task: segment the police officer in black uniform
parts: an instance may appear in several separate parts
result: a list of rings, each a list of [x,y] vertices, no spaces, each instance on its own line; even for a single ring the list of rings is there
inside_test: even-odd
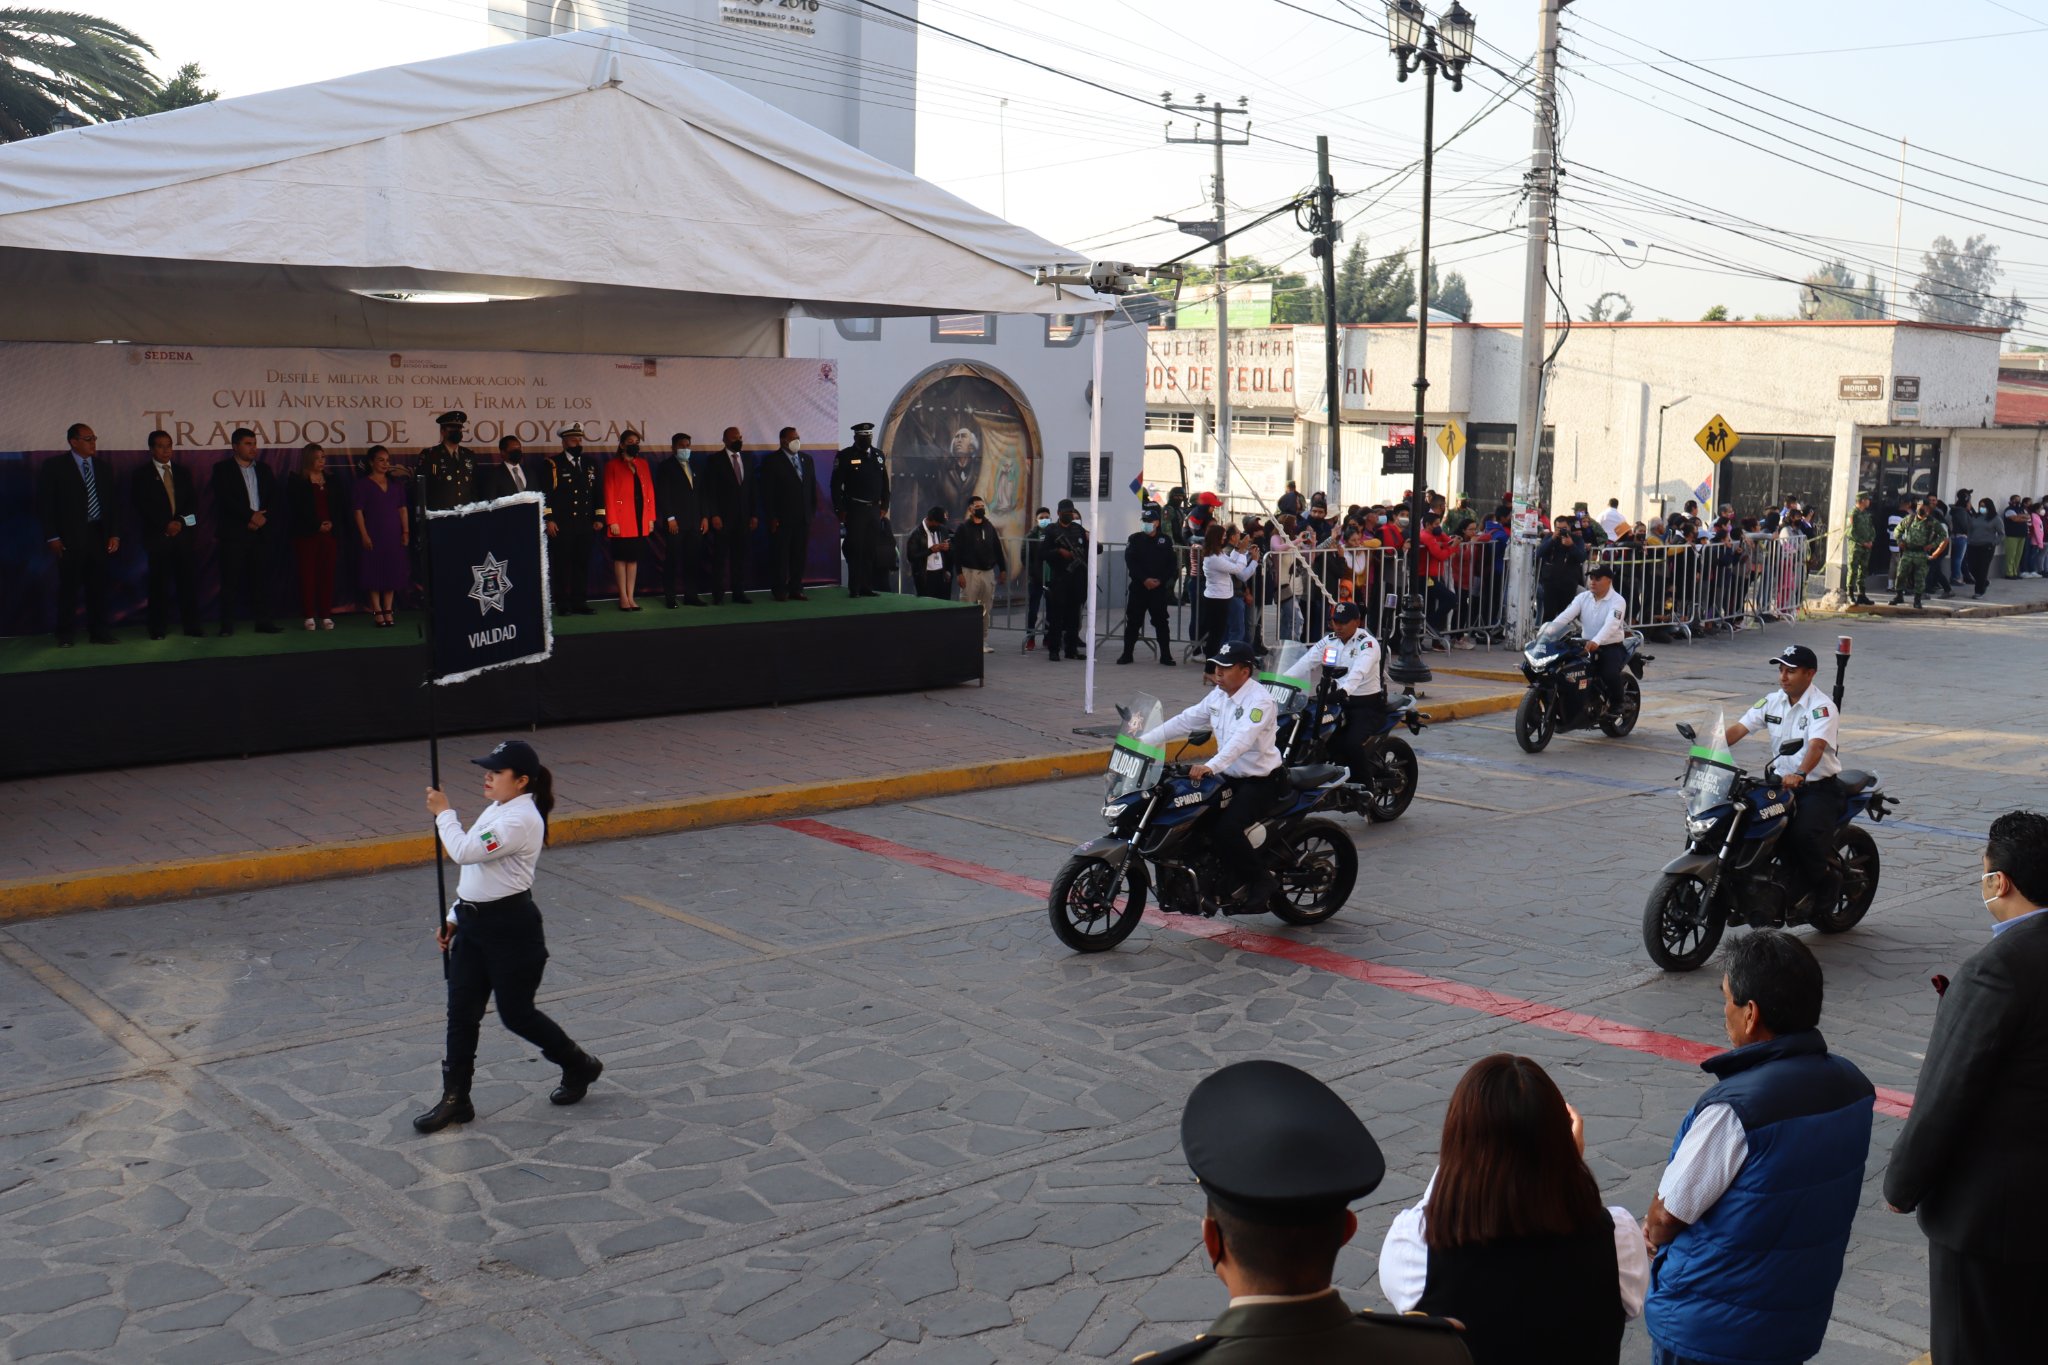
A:
[[[418,459],[422,503],[426,511],[446,510],[474,500],[476,465],[474,454],[461,441],[468,420],[464,411],[452,410],[437,417],[441,438],[439,444],[421,450]]]
[[[1324,1083],[1282,1061],[1254,1060],[1228,1065],[1197,1083],[1184,1108],[1180,1137],[1187,1162],[1208,1200],[1201,1240],[1215,1273],[1232,1294],[1228,1308],[1194,1341],[1134,1358],[1149,1365],[1315,1365],[1320,1362],[1356,1361],[1387,1365],[1471,1365],[1457,1323],[1445,1318],[1352,1311],[1331,1283],[1336,1256],[1357,1231],[1357,1217],[1346,1207],[1380,1185],[1386,1165],[1372,1137],[1348,1105]]]
[[[830,501],[842,524],[847,568],[847,596],[854,598],[877,595],[873,585],[884,532],[882,523],[889,506],[889,478],[883,453],[872,445],[873,422],[853,424],[854,444],[839,451],[830,483]]]
[[[1142,527],[1128,538],[1125,558],[1129,581],[1123,652],[1116,663],[1131,664],[1145,618],[1149,615],[1157,639],[1160,663],[1171,666],[1176,664],[1171,643],[1168,611],[1178,574],[1180,556],[1178,548],[1162,528],[1160,506],[1148,502],[1141,512]]]
[[[587,600],[590,556],[593,536],[604,525],[596,462],[583,452],[583,426],[573,423],[560,430],[561,452],[547,458],[544,514],[550,554],[549,570],[557,614],[595,615]]]
[[[1081,618],[1090,570],[1088,532],[1079,521],[1074,501],[1064,498],[1058,504],[1058,520],[1038,534],[1043,550],[1048,616],[1045,657],[1052,661],[1081,658]]]

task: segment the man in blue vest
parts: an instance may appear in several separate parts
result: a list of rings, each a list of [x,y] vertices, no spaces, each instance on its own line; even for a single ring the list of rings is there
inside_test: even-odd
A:
[[[1874,1087],[1853,1064],[1829,1053],[1818,1028],[1823,996],[1821,966],[1798,937],[1762,929],[1734,942],[1722,983],[1725,1025],[1733,1048],[1700,1063],[1716,1080],[1683,1122],[1644,1226],[1655,1262],[1645,1316],[1656,1365],[1790,1365],[1810,1359],[1822,1345],[1863,1180],[1873,1123]]]

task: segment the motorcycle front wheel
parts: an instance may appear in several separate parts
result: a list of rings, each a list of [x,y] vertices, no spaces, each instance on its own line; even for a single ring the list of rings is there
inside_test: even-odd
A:
[[[1294,925],[1313,925],[1326,921],[1342,907],[1355,887],[1359,866],[1356,846],[1342,828],[1328,819],[1310,819],[1292,832],[1293,859],[1287,866],[1274,869],[1281,885],[1266,907],[1281,920]]]
[[[1364,813],[1370,822],[1381,823],[1396,820],[1414,800],[1418,783],[1418,764],[1412,748],[1400,737],[1390,736],[1383,740],[1380,748],[1369,756],[1367,764],[1368,788],[1363,805]]]
[[[1643,940],[1650,959],[1663,970],[1672,972],[1696,970],[1711,957],[1721,938],[1725,925],[1725,913],[1718,904],[1705,904],[1707,884],[1697,879],[1676,874],[1662,875],[1649,897],[1643,913]]]
[[[1641,710],[1641,693],[1639,683],[1633,675],[1625,672],[1622,679],[1623,699],[1619,713],[1603,717],[1599,723],[1601,728],[1608,736],[1616,738],[1626,737],[1635,727]]]
[[[1859,923],[1872,904],[1878,887],[1880,868],[1879,852],[1870,834],[1861,828],[1846,825],[1836,835],[1837,850],[1844,867],[1841,892],[1835,903],[1825,909],[1816,909],[1811,916],[1811,921],[1820,932],[1831,934],[1844,932]]]
[[[1077,952],[1098,952],[1113,948],[1129,937],[1141,919],[1147,898],[1142,879],[1129,877],[1101,859],[1070,857],[1053,880],[1047,904],[1053,932],[1064,945]]]
[[[1515,733],[1518,744],[1526,753],[1539,753],[1546,748],[1554,734],[1554,720],[1543,693],[1539,688],[1531,687],[1525,693],[1516,714]]]

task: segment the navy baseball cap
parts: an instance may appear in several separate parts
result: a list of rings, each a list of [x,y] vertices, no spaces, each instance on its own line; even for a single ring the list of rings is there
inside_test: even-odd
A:
[[[1160,508],[1154,504],[1147,504],[1141,509],[1140,516],[1142,521],[1156,521],[1160,519],[1161,513]]]
[[[1208,656],[1207,663],[1218,667],[1237,666],[1255,667],[1258,655],[1250,643],[1240,640],[1222,642],[1215,652]]]
[[[1772,664],[1794,669],[1818,669],[1818,659],[1814,652],[1808,647],[1796,644],[1788,646],[1768,662]]]
[[[1602,577],[1612,580],[1614,576],[1613,570],[1605,564],[1597,564],[1588,569],[1587,574],[1588,579]]]
[[[470,761],[476,765],[492,771],[509,770],[519,776],[531,779],[538,776],[541,765],[536,752],[531,745],[522,740],[507,740],[501,742],[487,755]]]
[[[1341,602],[1332,609],[1331,618],[1334,622],[1341,623],[1359,621],[1363,619],[1363,611],[1356,602]]]

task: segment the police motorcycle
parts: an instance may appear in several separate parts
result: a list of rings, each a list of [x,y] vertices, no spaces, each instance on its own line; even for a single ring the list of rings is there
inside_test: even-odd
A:
[[[1581,634],[1575,622],[1563,626],[1547,625],[1525,649],[1521,670],[1529,685],[1516,713],[1515,732],[1519,746],[1528,753],[1542,752],[1557,733],[1597,726],[1611,737],[1620,738],[1632,732],[1641,711],[1640,683],[1645,664],[1656,657],[1641,651],[1645,639],[1639,630],[1627,629],[1623,641],[1626,663],[1621,677],[1623,698],[1618,711],[1609,705],[1591,653],[1581,648]]]
[[[1169,761],[1163,749],[1140,738],[1165,721],[1160,701],[1141,693],[1118,711],[1123,720],[1109,760],[1102,814],[1110,832],[1075,849],[1053,880],[1047,906],[1054,934],[1075,952],[1110,950],[1134,932],[1153,893],[1163,911],[1202,916],[1272,913],[1289,924],[1313,925],[1331,918],[1349,897],[1358,876],[1358,853],[1349,836],[1334,821],[1315,815],[1348,776],[1341,764],[1313,764],[1287,768],[1287,792],[1266,817],[1251,826],[1246,835],[1280,885],[1268,901],[1253,905],[1221,891],[1231,880],[1203,837],[1208,817],[1221,808],[1224,780],[1212,774],[1198,781],[1189,775],[1191,764]],[[1205,743],[1208,733],[1197,731],[1187,742]]]
[[[1345,696],[1338,684],[1344,670],[1336,663],[1334,646],[1323,645],[1321,660],[1312,671],[1299,668],[1300,660],[1316,648],[1314,644],[1291,642],[1282,645],[1273,669],[1258,675],[1279,705],[1278,746],[1290,765],[1331,762],[1330,745],[1343,721]],[[1416,736],[1429,720],[1412,695],[1388,699],[1385,718],[1362,746],[1365,759],[1363,781],[1345,780],[1331,796],[1327,808],[1382,824],[1397,819],[1413,801],[1418,783],[1418,763],[1412,747],[1395,732],[1404,726]],[[1299,673],[1310,671],[1314,684],[1304,682]]]
[[[1841,879],[1831,899],[1826,888],[1801,887],[1777,855],[1778,844],[1789,828],[1796,797],[1770,776],[1755,779],[1737,767],[1722,740],[1726,727],[1719,716],[1705,742],[1689,723],[1675,727],[1692,745],[1680,785],[1685,802],[1688,851],[1665,865],[1643,911],[1643,941],[1651,959],[1665,971],[1691,971],[1703,965],[1716,949],[1727,924],[1774,927],[1807,923],[1827,934],[1842,933],[1859,923],[1875,899],[1880,877],[1880,854],[1868,831],[1851,823],[1859,813],[1878,823],[1899,800],[1885,796],[1874,773],[1843,769],[1836,778],[1849,796],[1834,839]],[[1797,753],[1802,745],[1796,738],[1778,748],[1780,757]]]

